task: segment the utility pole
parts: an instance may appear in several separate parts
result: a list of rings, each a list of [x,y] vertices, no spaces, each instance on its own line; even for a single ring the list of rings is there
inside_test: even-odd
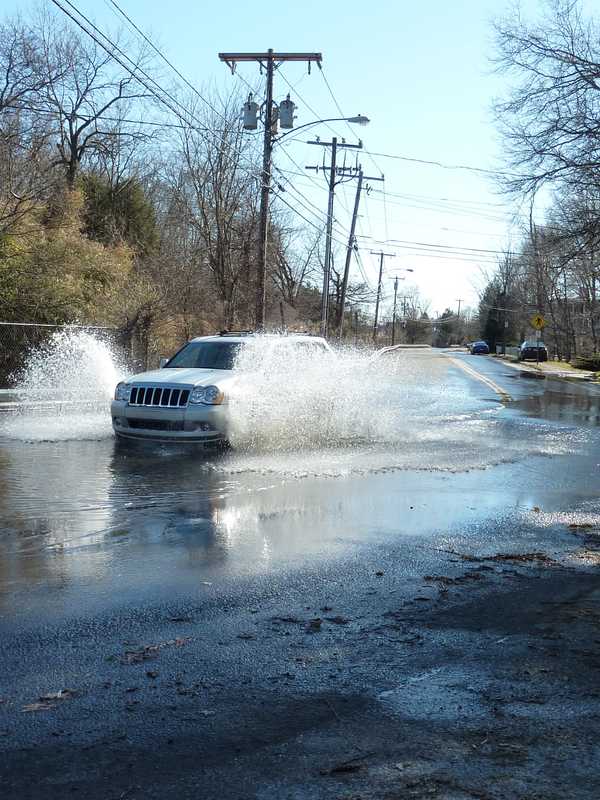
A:
[[[266,285],[269,215],[269,199],[271,175],[273,121],[273,79],[274,69],[273,50],[269,48],[267,60],[266,96],[264,118],[263,159],[261,181],[260,213],[259,224],[259,254],[256,287],[255,324],[256,329],[261,330],[265,329],[266,315]]]
[[[325,258],[321,306],[320,332],[322,336],[327,337],[328,325],[329,285],[331,260],[333,213],[336,180],[336,176],[353,176],[356,170],[352,168],[341,167],[337,168],[336,162],[338,149],[361,149],[363,145],[361,141],[357,144],[338,143],[337,137],[333,137],[331,142],[309,141],[308,144],[332,148],[328,182],[328,203],[326,233]],[[328,168],[323,166],[307,166],[306,169],[320,171]]]
[[[457,338],[457,343],[460,343],[462,340],[461,322],[460,313],[461,309],[462,297],[456,300],[458,304],[457,317],[457,330],[456,334]]]
[[[270,48],[267,52],[249,53],[219,53],[219,59],[227,64],[234,74],[238,62],[256,62],[260,64],[261,69],[266,68],[266,97],[264,115],[263,162],[261,180],[261,193],[256,284],[255,324],[257,329],[261,330],[265,328],[267,258],[268,248],[269,196],[270,192],[273,133],[273,79],[275,70],[284,62],[293,61],[307,62],[310,66],[313,61],[321,65],[322,53],[278,53]]]
[[[394,299],[393,308],[392,331],[392,339],[391,343],[393,347],[395,344],[395,331],[396,321],[397,299],[398,282],[399,280],[397,276],[394,279]]]
[[[331,248],[333,217],[333,209],[335,189],[336,164],[337,148],[337,137],[333,137],[331,143],[331,160],[330,164],[327,218],[325,250],[325,257],[322,292],[320,330],[322,336],[327,337],[328,319],[329,289],[329,284],[331,265]]]
[[[361,193],[364,175],[361,167],[359,168],[358,179],[352,218],[346,253],[346,255],[339,307],[336,322],[338,333],[338,338],[341,339],[343,331],[343,321],[346,293],[349,275],[350,264],[352,251],[355,239],[355,230]]]
[[[378,181],[383,181],[385,177],[364,176],[361,166],[359,167],[357,188],[347,248],[340,300],[340,305],[337,316],[336,323],[338,331],[338,338],[341,339],[343,334],[343,323],[347,286],[349,278],[349,274],[352,251],[355,243],[355,231],[363,180]]]
[[[376,300],[375,315],[373,331],[373,342],[376,344],[378,332],[378,320],[382,284],[384,257],[395,257],[395,254],[385,253],[382,251],[377,252],[375,251],[370,251],[371,254],[380,256],[380,264]]]

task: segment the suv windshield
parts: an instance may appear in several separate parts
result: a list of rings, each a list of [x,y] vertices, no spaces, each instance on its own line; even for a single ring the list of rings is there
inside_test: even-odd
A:
[[[164,368],[199,368],[229,370],[233,369],[235,359],[241,346],[240,342],[215,341],[211,342],[190,342],[186,345],[168,361]]]

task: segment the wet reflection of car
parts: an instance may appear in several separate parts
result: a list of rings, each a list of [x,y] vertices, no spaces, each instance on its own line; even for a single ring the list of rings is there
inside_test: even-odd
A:
[[[303,335],[255,335],[250,332],[234,334],[224,332],[218,335],[196,338],[186,343],[161,369],[134,375],[117,385],[111,408],[114,433],[121,438],[162,441],[195,442],[214,446],[227,442],[229,433],[228,396],[241,372],[239,358],[250,344],[260,345],[252,371],[261,369],[274,352],[279,353],[292,368],[294,358],[332,352],[325,339]]]
[[[548,361],[548,352],[546,347],[543,342],[531,341],[524,341],[519,348],[519,360],[522,361],[528,360],[541,361]]]
[[[469,350],[471,354],[489,354],[489,348],[488,344],[484,341],[475,341],[469,345]]]

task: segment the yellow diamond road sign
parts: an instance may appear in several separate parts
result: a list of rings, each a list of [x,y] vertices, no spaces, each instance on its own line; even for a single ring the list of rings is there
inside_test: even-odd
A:
[[[545,325],[545,321],[541,314],[535,314],[531,321],[533,328],[537,330],[541,330]]]

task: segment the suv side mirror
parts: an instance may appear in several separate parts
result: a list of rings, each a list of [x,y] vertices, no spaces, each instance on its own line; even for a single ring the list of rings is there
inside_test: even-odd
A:
[[[159,368],[161,368],[161,369],[167,364],[170,359],[166,357],[161,357],[159,363]]]

